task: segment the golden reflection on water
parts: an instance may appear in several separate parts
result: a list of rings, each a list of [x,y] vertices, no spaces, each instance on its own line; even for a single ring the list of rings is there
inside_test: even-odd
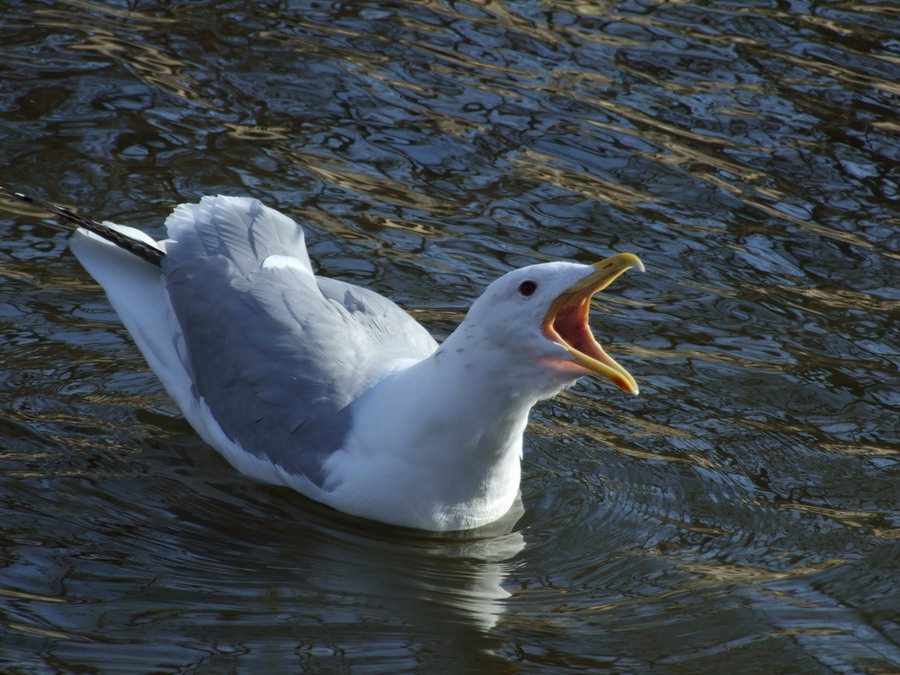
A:
[[[835,568],[847,563],[846,559],[838,557],[806,565],[798,565],[785,570],[777,570],[733,563],[718,562],[709,564],[689,562],[685,564],[685,568],[692,572],[703,576],[707,582],[716,583],[740,583],[754,585],[799,578]]]
[[[451,234],[450,230],[433,224],[427,224],[420,222],[394,217],[371,216],[367,219],[378,226],[383,228],[394,229],[415,234],[427,238],[437,238],[447,236]]]
[[[898,310],[897,301],[887,298],[881,298],[874,295],[846,288],[805,288],[798,286],[789,286],[781,284],[776,284],[769,288],[763,287],[758,287],[754,290],[764,293],[775,293],[785,297],[793,295],[802,297],[802,303],[787,303],[791,306],[797,306],[806,311],[816,312],[823,316],[830,316],[834,314],[834,310],[862,310],[887,315]]]
[[[376,176],[342,168],[340,161],[328,156],[295,148],[280,147],[278,151],[297,165],[326,183],[348,189],[388,203],[422,209],[435,213],[453,213],[459,210],[460,206],[452,202],[414,190],[402,183],[384,176]]]
[[[127,31],[158,30],[160,23],[167,24],[176,20],[149,16],[145,14],[111,10],[85,2],[68,2],[74,6],[93,10],[89,13],[77,14],[67,11],[52,9],[37,10],[38,24],[50,28],[61,28],[68,31],[74,30],[85,34],[82,42],[71,44],[67,48],[77,51],[93,52],[105,56],[130,68],[152,86],[194,103],[198,103],[215,110],[217,106],[200,94],[203,88],[199,82],[185,72],[188,68],[183,59],[133,39],[123,37],[122,25],[119,19],[127,21]],[[98,19],[97,13],[115,17],[116,21]]]
[[[225,122],[224,125],[229,131],[231,135],[238,139],[251,142],[267,142],[285,140],[289,138],[291,130],[286,126],[275,126],[249,125],[231,122]]]
[[[91,33],[81,44],[71,45],[70,49],[90,51],[109,57],[130,67],[150,84],[162,90],[194,103],[198,103],[212,110],[219,109],[213,102],[199,93],[203,89],[199,85],[198,81],[185,73],[187,66],[181,59],[145,45],[92,27]]]
[[[658,201],[653,197],[646,193],[601,178],[588,172],[554,166],[552,156],[531,150],[526,150],[509,160],[523,178],[539,183],[554,185],[563,189],[580,194],[595,201],[608,203],[626,210],[633,210],[635,204]]]
[[[657,555],[675,562],[679,568],[698,577],[681,583],[674,589],[663,589],[653,594],[586,606],[560,606],[557,611],[566,613],[603,612],[615,611],[630,606],[657,603],[668,598],[719,588],[723,585],[732,586],[743,585],[753,587],[794,579],[798,579],[839,567],[847,562],[845,558],[835,558],[808,565],[799,565],[786,570],[776,570],[748,565],[723,562],[703,563],[692,562],[680,553],[672,555],[657,547],[623,553],[624,558],[648,555]],[[760,592],[771,593],[770,589],[760,588]]]
[[[785,500],[773,504],[777,507],[798,510],[818,516],[822,516],[836,521],[846,526],[854,528],[864,528],[869,526],[868,521],[878,518],[882,518],[884,514],[880,514],[873,511],[858,511],[831,507],[823,505],[817,505]],[[761,503],[760,506],[770,505]]]
[[[65,603],[70,601],[63,597],[34,594],[8,588],[0,587],[0,595],[25,600],[33,600],[41,602],[56,603]]]
[[[127,9],[120,9],[112,7],[105,3],[96,3],[85,0],[59,0],[59,4],[65,5],[89,12],[114,17],[118,20],[126,20],[130,26],[142,23],[152,26],[159,24],[168,24],[177,23],[177,18],[164,17],[139,11],[138,6],[132,6]],[[36,10],[38,14],[51,12],[49,10]],[[119,23],[109,23],[110,26],[117,26]],[[69,16],[77,16],[71,13],[65,13]]]
[[[436,132],[445,133],[449,133],[459,137],[464,137],[468,136],[474,132],[483,133],[487,132],[488,128],[483,124],[441,111],[431,110],[423,110],[422,113],[430,122],[432,127]]]
[[[85,639],[73,634],[56,630],[52,630],[42,627],[13,622],[5,624],[11,629],[25,633],[56,639],[67,640],[74,640]]]
[[[813,59],[796,56],[791,54],[779,53],[777,57],[791,64],[805,68],[815,74],[822,75],[835,79],[851,87],[873,87],[894,95],[900,94],[900,84],[875,75],[864,73],[850,67]]]
[[[888,457],[900,455],[900,450],[887,446],[865,445],[867,444],[854,445],[839,443],[826,443],[818,445],[824,451],[862,457]]]

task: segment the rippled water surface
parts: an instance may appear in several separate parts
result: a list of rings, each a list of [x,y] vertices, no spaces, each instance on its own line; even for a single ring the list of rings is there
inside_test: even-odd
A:
[[[898,488],[900,179],[900,10],[890,2],[578,2],[569,0],[368,2],[23,2],[7,3],[0,19],[0,183],[162,236],[162,221],[174,204],[217,193],[257,196],[303,223],[320,273],[367,285],[399,302],[443,338],[489,281],[515,266],[556,259],[592,262],[619,250],[638,253],[648,270],[619,280],[597,304],[592,322],[598,336],[642,384],[642,396],[630,398],[604,383],[589,380],[534,410],[526,441],[522,514],[490,532],[449,537],[401,531],[339,516],[290,492],[238,476],[177,414],[96,286],[67,250],[67,230],[36,209],[0,202],[2,357],[0,490],[0,669],[11,672],[448,671],[549,672],[578,669],[624,672],[893,672],[900,669],[900,492]]]

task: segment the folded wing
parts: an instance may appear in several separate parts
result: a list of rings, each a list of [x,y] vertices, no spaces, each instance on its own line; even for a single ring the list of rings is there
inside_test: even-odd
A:
[[[116,279],[99,279],[119,312],[127,324],[143,352],[172,363],[150,363],[190,420],[189,406],[207,411],[231,441],[264,462],[275,464],[291,475],[304,476],[319,487],[323,484],[322,461],[340,447],[353,421],[353,401],[400,362],[425,358],[437,347],[427,331],[394,303],[362,287],[314,276],[301,229],[293,220],[251,198],[206,197],[198,204],[179,206],[167,222],[169,239],[160,243],[165,251],[159,289],[139,297],[146,310],[133,306],[135,290],[124,296]],[[89,252],[76,250],[80,257],[122,256],[112,247],[93,242]],[[148,284],[149,266],[141,261],[137,271],[144,275],[137,287]],[[93,275],[105,261],[83,260]],[[143,326],[145,310],[154,327]],[[158,325],[163,315],[168,315],[165,326]]]

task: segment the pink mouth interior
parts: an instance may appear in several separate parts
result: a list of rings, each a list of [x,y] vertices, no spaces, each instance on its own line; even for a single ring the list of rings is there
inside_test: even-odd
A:
[[[571,347],[592,358],[603,361],[607,356],[592,334],[588,321],[588,317],[590,301],[590,294],[570,303],[567,303],[558,311],[551,324],[554,331]]]

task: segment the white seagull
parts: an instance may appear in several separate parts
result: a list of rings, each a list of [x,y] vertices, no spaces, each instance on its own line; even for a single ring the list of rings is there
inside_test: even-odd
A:
[[[602,375],[627,393],[638,394],[636,380],[601,349],[587,324],[591,298],[629,268],[644,269],[636,255],[621,253],[592,265],[557,262],[533,265],[511,271],[490,284],[455,331],[440,345],[405,310],[370,289],[314,275],[300,225],[255,199],[220,196],[178,206],[166,222],[168,239],[156,241],[135,228],[89,220],[71,211],[3,188],[6,194],[38,205],[79,226],[70,243],[80,262],[100,284],[154,372],[195,430],[242,474],[290,488],[341,511],[385,523],[439,532],[477,528],[501,518],[511,507],[519,494],[523,436],[531,406],[590,374]]]

